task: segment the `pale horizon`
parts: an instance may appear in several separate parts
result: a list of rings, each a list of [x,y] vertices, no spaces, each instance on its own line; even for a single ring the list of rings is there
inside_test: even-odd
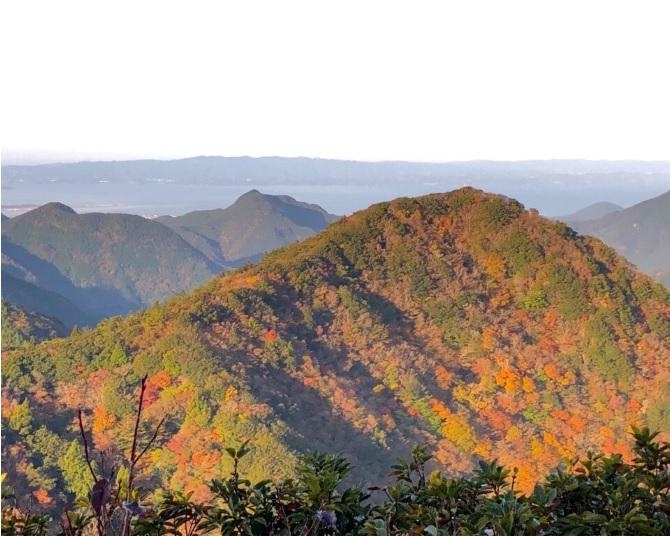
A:
[[[575,157],[536,159],[499,159],[489,158],[442,160],[422,160],[386,159],[375,160],[371,159],[337,158],[299,154],[293,155],[259,154],[261,155],[241,154],[195,154],[188,156],[178,156],[174,157],[166,156],[161,157],[149,155],[140,156],[134,155],[121,155],[115,156],[102,154],[83,157],[56,157],[50,158],[37,155],[33,157],[26,155],[3,154],[0,160],[1,166],[31,166],[88,163],[128,162],[145,160],[160,161],[187,160],[201,158],[212,158],[287,159],[298,159],[339,161],[363,163],[378,163],[443,164],[470,163],[482,162],[503,163],[545,162],[601,162],[622,163],[629,162],[652,163],[670,163],[670,157],[657,159],[615,158],[587,158]]]

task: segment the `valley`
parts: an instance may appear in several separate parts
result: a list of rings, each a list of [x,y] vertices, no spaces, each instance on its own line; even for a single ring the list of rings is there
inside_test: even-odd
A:
[[[269,253],[259,263],[217,276],[202,287],[131,315],[104,320],[94,329],[79,330],[67,338],[29,344],[3,352],[3,416],[9,423],[3,449],[9,479],[19,496],[40,495],[47,505],[62,504],[69,493],[81,494],[79,443],[72,423],[77,408],[84,408],[95,448],[111,460],[127,447],[133,420],[133,401],[139,379],[147,375],[146,435],[160,418],[167,418],[154,451],[141,468],[141,484],[190,491],[197,500],[209,499],[208,480],[231,469],[222,448],[248,440],[252,453],[241,466],[250,479],[291,477],[301,454],[313,449],[342,452],[353,465],[352,481],[384,483],[389,465],[418,442],[428,444],[439,467],[453,475],[470,473],[479,459],[495,459],[518,470],[518,490],[530,491],[537,480],[576,453],[591,449],[632,456],[625,435],[632,425],[670,430],[670,297],[667,291],[597,239],[581,236],[562,223],[549,221],[511,199],[467,188],[451,192],[382,203],[336,221],[319,234]]]

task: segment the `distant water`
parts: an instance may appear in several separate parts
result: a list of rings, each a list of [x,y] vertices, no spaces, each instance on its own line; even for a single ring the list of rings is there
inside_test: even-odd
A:
[[[97,181],[86,184],[61,183],[56,181],[37,184],[17,183],[2,188],[2,212],[11,217],[49,201],[60,201],[80,212],[126,212],[151,217],[158,215],[178,215],[190,211],[225,207],[233,203],[237,197],[254,187],[264,193],[289,195],[301,201],[318,204],[331,213],[348,214],[377,202],[404,196],[414,196],[435,192],[450,191],[465,184],[452,182],[391,184],[387,187],[362,184],[357,186],[276,184],[272,185],[248,183],[241,186],[160,182],[127,183],[122,185]],[[626,207],[669,190],[670,185],[654,181],[647,184],[636,183],[624,188],[621,184],[611,187],[601,182],[596,185],[579,184],[577,178],[573,185],[543,181],[534,184],[523,180],[518,186],[509,183],[499,184],[489,181],[473,184],[477,188],[504,194],[516,198],[529,208],[535,208],[545,215],[552,216],[566,214],[595,202],[610,201]]]

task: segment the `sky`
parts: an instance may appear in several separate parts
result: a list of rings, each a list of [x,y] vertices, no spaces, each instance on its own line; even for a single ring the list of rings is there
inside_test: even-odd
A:
[[[3,2],[0,42],[2,48],[1,127],[3,164],[89,159],[170,158],[198,155],[305,156],[367,160],[439,161],[481,159],[601,158],[606,159],[670,159],[670,38],[668,1],[501,1],[383,2],[259,1],[227,2],[112,1]]]

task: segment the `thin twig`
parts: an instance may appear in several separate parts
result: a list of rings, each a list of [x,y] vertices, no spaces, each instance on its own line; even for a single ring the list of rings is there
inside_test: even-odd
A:
[[[163,417],[158,424],[155,430],[153,435],[145,447],[135,459],[133,463],[133,467],[137,463],[148,450],[151,446],[155,440],[159,432],[159,431],[165,420],[165,417]]]
[[[146,387],[147,374],[141,380],[141,385],[137,411],[133,435],[132,447],[131,448],[130,462],[126,500],[130,502],[132,495],[132,489],[134,477],[134,469],[136,462],[136,453],[139,427],[143,405],[144,396]],[[123,536],[130,536],[130,517],[129,512],[126,511],[124,516],[123,529]]]
[[[89,453],[89,448],[88,443],[84,429],[83,424],[82,415],[82,411],[80,408],[78,411],[78,420],[80,432],[82,439],[84,447],[85,455],[85,459],[88,467],[95,483],[97,484],[98,478],[93,468]]]

